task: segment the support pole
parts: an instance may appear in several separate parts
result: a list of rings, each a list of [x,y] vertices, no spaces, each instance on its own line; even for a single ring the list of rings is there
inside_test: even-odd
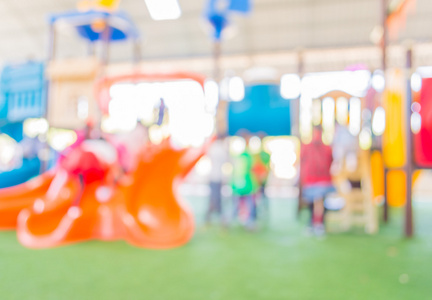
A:
[[[106,67],[109,61],[109,54],[110,34],[110,24],[109,17],[106,17],[105,20],[105,27],[102,33],[102,46],[103,44],[102,53],[102,63],[104,67]]]
[[[411,85],[412,63],[412,46],[410,43],[407,48],[406,55],[406,73],[407,79],[405,116],[406,114],[406,141],[405,145],[406,149],[406,164],[405,168],[406,176],[406,196],[405,219],[405,227],[404,229],[405,237],[410,238],[413,236],[413,221],[412,198],[412,175],[413,171],[412,150],[412,142],[411,119],[411,110],[412,98]]]
[[[101,70],[97,76],[100,79],[103,75],[107,74],[107,67],[109,62],[110,56],[110,46],[111,32],[110,27],[111,21],[109,16],[105,16],[104,21],[104,26],[105,26],[102,32],[102,38],[101,61],[101,66],[102,64]],[[95,114],[94,121],[94,128],[101,130],[101,128],[102,114],[100,109],[97,109]]]
[[[48,49],[47,64],[47,67],[51,61],[55,59],[56,49],[56,36],[55,23],[51,23],[49,26]],[[48,131],[42,135],[43,143],[42,152],[38,154],[40,160],[41,160],[40,170],[41,174],[48,170],[48,162],[50,150],[48,143]],[[49,83],[46,79],[45,84],[46,93],[45,91],[45,107],[44,118],[48,120],[50,103],[50,92]]]
[[[218,92],[218,96],[219,100],[216,112],[216,131],[218,135],[225,135],[227,132],[227,106],[228,104],[226,100],[221,98],[220,89],[222,77],[221,74],[221,66],[220,62],[221,54],[221,40],[215,40],[213,46],[213,78],[219,87]]]
[[[383,72],[384,78],[386,74],[387,64],[387,56],[388,34],[387,20],[388,16],[388,0],[381,0],[382,21],[383,37],[382,35],[381,48],[382,56],[381,67]],[[388,170],[384,164],[384,196],[383,215],[383,219],[384,223],[388,223],[389,219],[388,194],[387,191],[387,184],[388,186],[387,178]],[[383,90],[385,93],[385,85]],[[384,97],[384,93],[383,95],[382,97]]]
[[[389,169],[384,166],[384,195],[383,212],[383,219],[384,223],[388,223],[389,218],[389,214],[388,197],[387,184],[388,186],[387,178],[389,171]]]
[[[382,70],[385,76],[385,72],[387,68],[387,56],[388,36],[388,28],[387,24],[388,12],[388,0],[381,0],[382,8],[381,7],[382,13],[382,24],[383,34],[381,44],[382,59],[381,64]]]
[[[134,63],[137,67],[140,62],[141,60],[141,46],[140,41],[142,41],[138,38],[133,40],[133,55]]]
[[[300,218],[300,214],[303,207],[302,195],[303,185],[302,187],[301,176],[301,167],[300,165],[299,172],[298,193],[298,203],[297,214],[297,218]],[[302,78],[304,74],[304,57],[302,49],[298,50],[298,57],[297,72],[299,77]],[[297,103],[296,112],[295,112],[299,117],[300,115],[300,108],[301,91],[296,102]],[[301,143],[300,124],[300,120],[298,117],[297,124],[297,135],[299,139],[300,143],[300,147],[301,147]]]
[[[133,41],[133,60],[132,65],[133,73],[137,74],[140,73],[141,69],[140,63],[141,61],[142,56],[141,49],[141,39],[139,38],[134,38]]]
[[[54,59],[55,57],[56,40],[55,23],[51,23],[49,27],[48,48],[48,55],[47,60],[48,62]]]
[[[87,52],[88,56],[94,56],[95,54],[95,43],[93,42],[89,42],[88,45]]]
[[[221,79],[220,73],[221,73],[220,61],[221,53],[221,43],[219,40],[215,40],[213,44],[213,78],[218,84]]]

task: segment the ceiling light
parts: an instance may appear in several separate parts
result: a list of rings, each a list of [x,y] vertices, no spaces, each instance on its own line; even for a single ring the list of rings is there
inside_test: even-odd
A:
[[[282,76],[280,86],[280,90],[281,96],[285,99],[295,99],[299,97],[300,95],[301,84],[301,80],[299,76],[296,74],[286,74]]]
[[[160,20],[171,20],[178,19],[181,15],[181,10],[179,4],[177,0],[145,0],[148,10],[152,19],[159,21]]]
[[[242,101],[245,95],[245,89],[243,79],[237,76],[235,77],[230,78],[228,86],[228,92],[230,100],[235,101]]]

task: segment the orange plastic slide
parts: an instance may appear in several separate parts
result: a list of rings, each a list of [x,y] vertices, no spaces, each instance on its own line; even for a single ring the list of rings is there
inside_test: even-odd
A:
[[[168,140],[159,145],[152,145],[147,148],[135,171],[125,177],[116,185],[103,181],[95,182],[85,186],[79,203],[76,207],[73,203],[81,189],[78,180],[64,170],[60,170],[53,181],[47,194],[36,201],[32,207],[24,209],[19,215],[18,220],[17,232],[19,241],[24,245],[31,248],[48,248],[92,239],[109,240],[124,239],[135,246],[149,248],[169,248],[183,245],[192,237],[194,230],[194,224],[192,214],[179,197],[177,189],[182,180],[205,152],[208,144],[198,149],[193,148],[176,150],[171,147]]]
[[[50,171],[19,185],[2,189],[0,189],[0,230],[10,230],[16,228],[18,214],[22,209],[32,206],[35,200],[42,197],[46,194],[51,183],[54,177],[54,172]]]

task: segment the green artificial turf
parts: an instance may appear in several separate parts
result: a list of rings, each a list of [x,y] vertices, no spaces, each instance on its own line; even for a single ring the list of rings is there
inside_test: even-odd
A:
[[[401,239],[401,210],[393,210],[392,223],[382,227],[378,235],[370,236],[357,233],[333,235],[320,239],[306,235],[302,223],[295,220],[295,200],[272,199],[269,225],[255,233],[247,232],[239,227],[224,230],[216,226],[204,229],[201,221],[205,206],[205,199],[191,199],[197,218],[197,229],[194,238],[185,246],[177,249],[158,251],[134,248],[123,242],[89,242],[50,250],[29,250],[19,245],[14,232],[0,233],[0,299],[176,299],[192,300],[221,299],[432,299],[432,204],[418,202],[415,207],[417,236],[411,240]]]

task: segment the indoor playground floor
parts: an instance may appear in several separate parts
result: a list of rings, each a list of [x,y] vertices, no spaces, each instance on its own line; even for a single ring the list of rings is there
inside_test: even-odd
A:
[[[122,242],[101,242],[95,241],[49,250],[29,250],[19,245],[14,232],[0,232],[0,299],[148,299],[153,300],[272,299],[432,299],[432,203],[417,202],[415,207],[417,236],[411,240],[401,238],[401,210],[393,210],[391,223],[382,227],[379,234],[372,236],[357,233],[330,235],[325,238],[312,237],[307,235],[302,224],[298,224],[295,218],[295,201],[286,199],[271,199],[270,204],[270,221],[265,228],[253,233],[245,231],[239,227],[224,230],[216,226],[205,228],[201,222],[205,208],[205,199],[190,198],[197,217],[197,228],[195,236],[186,246],[176,249],[159,251],[139,249]],[[304,225],[307,213],[303,212],[302,221]]]

